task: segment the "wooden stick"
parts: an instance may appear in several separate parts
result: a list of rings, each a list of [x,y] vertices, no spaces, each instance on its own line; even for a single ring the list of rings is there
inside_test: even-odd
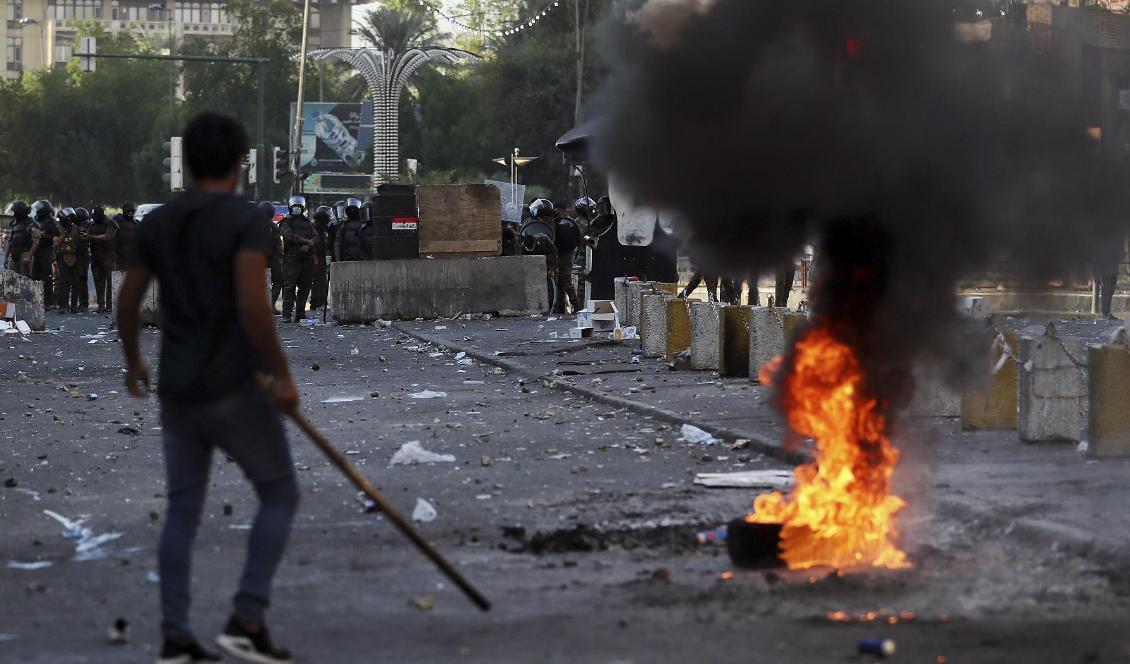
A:
[[[405,536],[453,582],[457,585],[470,600],[484,612],[490,610],[491,604],[471,583],[403,518],[396,510],[346,458],[299,412],[289,416],[311,440],[350,481],[373,501],[399,531]],[[270,388],[271,380],[265,376],[259,375],[260,383],[266,388]]]

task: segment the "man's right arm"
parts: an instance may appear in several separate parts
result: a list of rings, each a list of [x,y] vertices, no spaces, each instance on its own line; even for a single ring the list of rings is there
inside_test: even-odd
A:
[[[274,317],[268,300],[266,278],[267,254],[255,250],[245,249],[237,252],[235,260],[236,294],[240,325],[251,344],[257,349],[264,367],[273,377],[272,396],[277,406],[287,414],[296,413],[298,404],[298,394],[290,374],[288,364],[275,332]]]

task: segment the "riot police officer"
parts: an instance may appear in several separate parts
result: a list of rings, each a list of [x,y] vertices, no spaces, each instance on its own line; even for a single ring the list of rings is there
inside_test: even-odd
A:
[[[334,252],[335,261],[356,261],[369,260],[370,256],[368,244],[364,236],[370,222],[362,217],[362,202],[356,198],[349,198],[339,210],[339,218],[343,219],[336,234]]]
[[[258,205],[258,210],[269,225],[271,233],[273,252],[268,259],[268,264],[270,272],[271,290],[271,305],[273,312],[276,316],[282,313],[278,308],[277,302],[284,286],[283,256],[284,248],[280,224],[274,223],[275,207],[270,201],[261,201]]]
[[[55,218],[55,212],[50,203],[44,200],[34,202],[32,208],[35,224],[40,234],[31,251],[33,256],[32,263],[32,278],[43,283],[44,306],[48,307],[55,303],[53,270],[55,260],[54,239],[62,233]]]
[[[300,322],[305,316],[307,301],[310,292],[316,264],[315,249],[317,244],[315,227],[305,215],[307,208],[305,198],[301,196],[294,196],[288,200],[288,215],[281,221],[281,229],[284,245],[283,269],[284,273],[283,304],[283,320],[290,320],[293,312],[293,322]]]
[[[34,225],[30,218],[30,208],[25,201],[17,200],[11,205],[12,218],[9,229],[9,235],[5,251],[6,259],[6,268],[17,272],[25,276],[30,276],[29,271],[25,268],[24,257],[31,248],[33,241],[32,229]]]
[[[319,206],[312,215],[316,233],[316,241],[315,252],[316,264],[311,293],[310,305],[312,309],[318,309],[327,305],[328,284],[327,260],[326,260],[328,236],[330,231],[331,217],[329,206]]]
[[[127,202],[123,204],[121,213],[113,218],[115,229],[115,269],[121,271],[127,270],[132,260],[132,247],[137,227],[137,222],[134,217],[136,210],[135,204]]]
[[[80,230],[79,257],[79,272],[80,276],[79,293],[79,311],[85,313],[89,310],[89,285],[88,278],[90,267],[90,245],[88,231],[90,224],[90,213],[85,207],[75,208],[76,216],[76,223]]]
[[[104,209],[100,206],[95,206],[92,212],[91,222],[87,231],[90,246],[91,262],[91,270],[94,282],[98,314],[108,314],[113,310],[112,275],[115,268],[115,239],[116,227],[106,216]]]
[[[60,232],[53,241],[56,258],[56,270],[58,275],[57,302],[60,313],[78,313],[79,297],[79,282],[81,230],[77,224],[77,214],[73,208],[65,207],[61,212],[59,220]]]

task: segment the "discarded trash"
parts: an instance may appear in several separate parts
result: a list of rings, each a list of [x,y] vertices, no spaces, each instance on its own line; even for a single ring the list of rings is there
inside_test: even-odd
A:
[[[423,399],[444,398],[448,396],[447,392],[427,390],[423,390],[423,391],[411,394],[410,397],[414,399]]]
[[[454,463],[456,459],[453,455],[445,454],[438,454],[424,449],[421,445],[419,441],[409,441],[401,446],[393,456],[389,465],[408,465],[428,463]]]
[[[435,597],[431,595],[425,595],[427,596],[414,597],[409,600],[409,605],[424,611],[430,611],[435,606]]]
[[[462,360],[465,356],[466,358],[466,352],[461,351],[455,355],[455,360]]]
[[[7,565],[8,569],[23,570],[27,570],[31,571],[36,570],[43,569],[53,566],[53,561],[22,562],[10,560]]]
[[[155,584],[160,582],[160,577],[158,573],[151,570],[147,572],[146,577],[147,582]]]
[[[350,355],[352,356],[356,356],[360,354],[360,353],[359,349],[355,346],[350,350]]]
[[[688,443],[706,445],[713,445],[721,442],[710,434],[703,430],[691,424],[683,424],[681,428],[681,440]]]
[[[422,498],[418,498],[417,502],[412,514],[412,520],[418,522],[432,522],[438,515],[437,511],[431,503]]]
[[[481,465],[484,467],[490,467],[493,463],[493,459],[489,456],[484,455],[481,459]]]
[[[95,401],[99,399],[99,395],[96,393],[91,393],[87,395],[87,400],[90,401]]]
[[[7,478],[4,482],[4,488],[14,488],[18,486],[18,481],[14,478]]]
[[[31,328],[25,321],[21,320],[15,321],[15,326],[19,333],[23,335],[27,335],[31,333]]]
[[[787,490],[794,485],[795,479],[791,470],[756,470],[728,473],[700,473],[695,475],[694,484],[714,488],[761,488],[777,490]]]
[[[471,365],[474,363],[474,359],[469,358],[458,359],[457,363],[458,365],[465,366]]]
[[[322,403],[330,404],[347,403],[361,401],[365,398],[361,396],[336,396],[323,400]]]
[[[40,492],[25,488],[17,488],[16,491],[30,496],[32,497],[33,501],[37,502],[41,501]]]
[[[125,618],[118,617],[108,631],[108,639],[111,644],[118,645],[123,645],[128,643],[128,637],[129,623]]]
[[[857,650],[858,654],[866,654],[884,656],[891,656],[895,654],[896,650],[896,646],[894,641],[889,639],[861,639],[858,643]]]
[[[546,458],[553,460],[563,460],[568,459],[572,457],[572,455],[568,453],[557,453]]]
[[[478,380],[464,380],[463,383],[465,385],[484,385],[486,381]]]
[[[1080,454],[1084,455],[1088,453],[1089,447],[1089,442],[1085,440],[1081,440],[1076,447],[1076,451]]]
[[[447,326],[439,325],[438,326],[434,326],[434,328],[432,329],[439,331],[448,329]]]
[[[118,433],[124,435],[138,436],[141,432],[136,428],[129,426],[124,426],[118,429]]]
[[[716,543],[721,544],[726,542],[728,530],[726,525],[722,526],[712,530],[698,532],[696,535],[697,542],[700,544]]]
[[[392,323],[391,321],[380,319],[378,319],[377,324],[382,327],[386,328],[391,327]]]
[[[633,340],[637,338],[637,328],[634,326],[623,326],[615,328],[611,334],[612,338],[617,341],[624,340]]]

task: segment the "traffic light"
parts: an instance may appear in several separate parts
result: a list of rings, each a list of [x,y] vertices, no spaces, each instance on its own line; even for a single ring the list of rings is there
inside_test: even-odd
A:
[[[175,191],[180,191],[184,189],[183,166],[183,146],[181,137],[171,137],[170,141],[163,143],[163,148],[170,155],[163,160],[163,165],[167,168],[167,172],[161,178],[170,185],[170,190]]]
[[[279,183],[281,178],[291,174],[289,168],[289,151],[276,146],[273,149],[273,183]]]

